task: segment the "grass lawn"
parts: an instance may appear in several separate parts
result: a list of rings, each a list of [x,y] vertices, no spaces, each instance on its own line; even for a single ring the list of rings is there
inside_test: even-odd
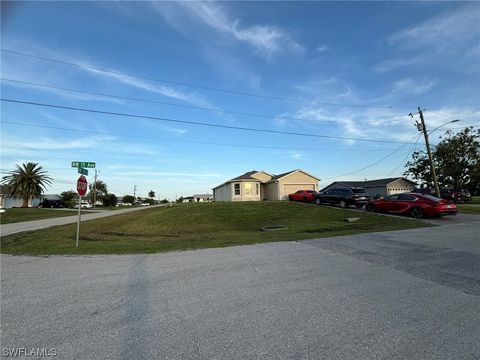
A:
[[[480,216],[480,206],[473,204],[475,205],[471,205],[471,203],[466,203],[468,204],[457,204],[457,208],[459,213],[472,214],[479,214]]]
[[[1,249],[2,253],[39,255],[56,254],[109,254],[148,253],[238,245],[343,235],[368,232],[393,230],[429,226],[414,219],[383,216],[366,213],[358,213],[331,207],[323,207],[307,204],[287,202],[218,203],[203,204],[182,204],[171,207],[156,208],[89,221],[81,224],[80,247],[75,249],[75,224],[6,236],[1,238]],[[261,226],[287,225],[288,229],[264,232],[259,230]],[[361,217],[358,221],[349,223],[343,220],[347,217]]]
[[[77,214],[77,212],[69,210],[65,210],[34,208],[11,208],[0,214],[0,224],[3,224],[19,222],[44,219],[57,217],[72,216]]]
[[[480,204],[480,196],[472,196],[472,197],[471,201],[467,202],[467,204]]]

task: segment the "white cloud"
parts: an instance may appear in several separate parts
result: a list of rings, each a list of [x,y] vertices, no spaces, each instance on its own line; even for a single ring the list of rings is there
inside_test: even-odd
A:
[[[413,65],[424,64],[450,64],[453,58],[457,64],[460,60],[466,68],[470,68],[471,63],[477,69],[479,52],[471,49],[477,47],[480,40],[480,20],[478,4],[467,4],[454,11],[448,11],[430,18],[418,24],[403,29],[388,37],[387,44],[397,51],[397,57],[386,60],[376,65],[375,70],[379,72],[389,71],[396,68]]]
[[[99,67],[83,61],[84,66],[83,70],[92,73],[103,76],[103,77],[112,79],[127,85],[175,99],[191,103],[200,106],[209,107],[213,107],[210,103],[199,96],[195,94],[183,92],[169,86],[158,84],[153,84],[152,82],[146,81],[136,77],[121,74],[121,73],[114,70],[106,69],[104,71],[97,68]]]
[[[402,93],[407,94],[418,95],[423,94],[431,90],[434,85],[435,85],[435,81],[419,80],[415,80],[411,78],[405,78],[395,82],[393,85],[393,93]]]
[[[303,159],[304,155],[305,154],[299,153],[293,153],[289,155],[288,158],[296,160],[300,160]]]
[[[94,75],[98,78],[109,79],[136,88],[177,100],[186,102],[194,105],[218,109],[202,96],[193,92],[181,91],[173,87],[135,77],[122,74],[122,71],[105,67],[86,59],[81,55],[73,55],[60,50],[53,49],[26,41],[19,40],[18,43],[13,41],[9,48],[16,51],[22,52],[26,49],[30,49],[29,53],[80,65],[81,67],[60,67],[49,62],[30,61],[22,58],[6,56],[2,55],[2,77],[18,80],[51,85],[68,88],[72,86],[67,83],[78,80],[77,75],[79,71]],[[45,87],[31,86],[24,84],[9,82],[2,82],[10,86],[27,87],[50,92],[68,98],[88,101],[92,100],[113,102],[123,104],[124,100],[108,97]],[[68,84],[64,86],[61,82]]]
[[[323,53],[330,49],[330,46],[324,44],[319,46],[315,49],[316,54],[317,53]]]
[[[208,2],[180,2],[175,4],[179,6],[191,16],[191,17],[218,32],[229,36],[239,41],[247,43],[252,46],[263,56],[268,59],[277,54],[286,51],[302,53],[304,50],[303,46],[293,40],[292,36],[282,29],[276,26],[268,25],[262,25],[242,26],[240,19],[232,19],[226,9],[218,3]],[[172,14],[172,10],[169,4],[153,2],[153,5],[172,26],[178,29],[189,23],[183,18],[178,18],[177,15]]]
[[[413,48],[423,48],[427,47],[431,50],[452,52],[456,48],[464,46],[472,41],[477,40],[480,34],[478,5],[473,6],[467,5],[453,12],[447,12],[429,19],[417,25],[402,30],[392,35],[388,41],[389,45],[398,45]]]

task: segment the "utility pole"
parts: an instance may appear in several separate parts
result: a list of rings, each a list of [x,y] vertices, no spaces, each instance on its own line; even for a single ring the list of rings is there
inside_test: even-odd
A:
[[[96,206],[96,193],[97,177],[97,169],[95,169],[95,173],[93,189],[93,208],[97,207]]]
[[[137,187],[138,186],[134,185],[134,205],[136,202],[136,191]]]
[[[440,198],[440,192],[436,173],[435,169],[432,155],[429,142],[428,136],[422,110],[418,106],[418,113],[420,117],[421,123],[422,124],[417,124],[417,129],[418,127],[419,131],[423,131],[426,146],[429,159],[431,172],[433,179],[435,190],[436,196]]]

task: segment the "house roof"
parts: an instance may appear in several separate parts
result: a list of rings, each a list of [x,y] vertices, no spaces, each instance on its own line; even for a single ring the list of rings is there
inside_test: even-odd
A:
[[[319,181],[320,181],[320,179],[310,174],[305,171],[300,169],[295,169],[297,170],[294,170],[277,175],[274,175],[271,181],[279,180],[280,179],[284,177],[294,173],[297,172],[302,172],[307,175],[312,177]]]
[[[208,198],[213,197],[213,194],[194,194],[193,197],[195,198],[199,197],[200,198]]]
[[[262,182],[262,181],[252,176],[253,175],[260,172],[260,171],[253,170],[245,173],[241,175],[231,179],[213,188],[214,189],[216,189],[228,183],[236,181],[246,180],[250,180],[258,182]]]
[[[252,170],[254,171],[250,171],[243,174],[228,181],[227,182],[238,180],[243,180],[241,179],[250,180],[259,180],[251,176],[253,175],[259,172],[260,171]]]
[[[337,181],[324,188],[328,188],[333,186],[331,185],[338,185],[346,187],[362,187],[364,188],[382,186],[386,186],[391,183],[399,179],[402,179],[415,185],[417,184],[415,182],[405,178],[401,177],[395,177],[393,178],[388,178],[372,180],[362,181]]]
[[[295,169],[297,170],[294,170],[277,175],[273,175],[265,172],[266,171],[257,171],[255,170],[247,172],[241,175],[227,181],[213,188],[214,189],[216,189],[228,183],[238,181],[246,180],[250,180],[262,183],[269,183],[282,178],[296,172],[302,172],[307,175],[312,177],[319,181],[321,180],[318,178],[300,169]],[[259,173],[262,172],[266,174],[271,176],[272,178],[271,180],[264,182],[252,176],[255,174]]]

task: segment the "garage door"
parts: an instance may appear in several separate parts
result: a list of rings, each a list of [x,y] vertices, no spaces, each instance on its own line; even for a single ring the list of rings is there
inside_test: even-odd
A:
[[[285,196],[289,194],[294,193],[299,190],[315,190],[315,185],[313,184],[284,184],[283,187],[283,195]]]

